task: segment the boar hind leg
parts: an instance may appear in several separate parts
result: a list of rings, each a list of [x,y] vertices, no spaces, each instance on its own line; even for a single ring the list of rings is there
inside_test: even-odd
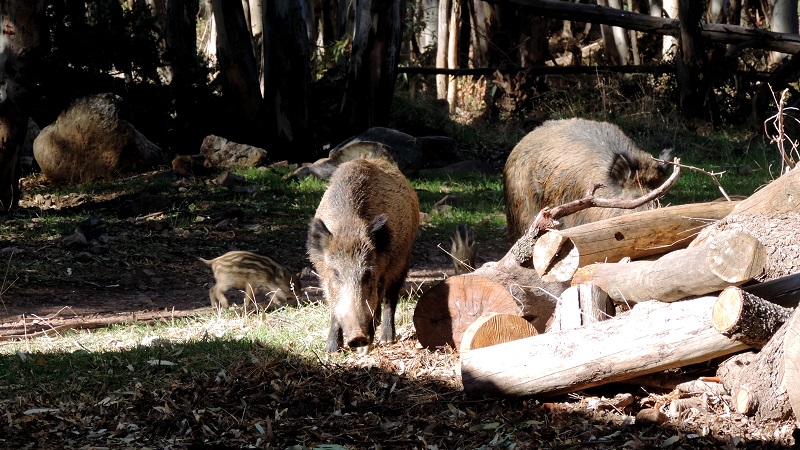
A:
[[[219,290],[217,286],[213,286],[209,291],[209,295],[211,302],[212,307],[216,309],[226,309],[229,307],[229,303],[223,292],[224,291]]]
[[[334,317],[331,318],[331,323],[326,345],[326,350],[331,353],[336,352],[343,346],[343,334],[342,327]]]
[[[389,344],[395,341],[396,337],[395,326],[395,313],[398,302],[400,289],[403,284],[403,279],[389,287],[387,294],[384,298],[381,310],[381,330],[378,343],[383,344]]]

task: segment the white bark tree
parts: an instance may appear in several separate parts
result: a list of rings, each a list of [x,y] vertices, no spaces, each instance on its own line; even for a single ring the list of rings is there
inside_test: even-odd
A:
[[[602,25],[601,30],[603,38],[606,55],[612,64],[627,65],[629,60],[629,47],[627,34],[626,30],[620,27],[614,27],[606,25]],[[620,0],[598,0],[598,5],[610,7],[618,9],[622,9],[622,4]]]
[[[770,27],[771,31],[798,34],[798,0],[771,0],[772,6],[771,10]],[[784,53],[774,52],[770,52],[770,64],[778,64],[788,55]]]

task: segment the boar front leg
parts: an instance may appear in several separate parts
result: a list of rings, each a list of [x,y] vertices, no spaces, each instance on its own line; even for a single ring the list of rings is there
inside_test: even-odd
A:
[[[338,322],[335,317],[331,316],[331,323],[326,345],[326,349],[329,353],[333,353],[338,351],[343,345],[343,331],[341,326]]]
[[[402,281],[391,286],[388,290],[387,295],[383,297],[381,312],[381,331],[379,339],[379,344],[390,344],[394,342],[396,338],[395,325],[395,314],[399,296],[399,292],[403,283]]]

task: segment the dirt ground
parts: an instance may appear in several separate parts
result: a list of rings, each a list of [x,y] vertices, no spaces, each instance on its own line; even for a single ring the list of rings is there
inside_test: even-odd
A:
[[[354,383],[373,382],[379,399],[366,386],[358,408],[342,407],[338,416],[311,410],[315,400],[285,428],[274,430],[278,449],[310,442],[339,442],[352,448],[790,448],[795,441],[793,422],[765,423],[731,412],[725,397],[697,396],[699,402],[672,417],[663,416],[655,422],[632,419],[644,409],[666,410],[673,401],[685,396],[641,386],[616,385],[546,401],[527,399],[471,399],[460,390],[457,355],[423,351],[409,338],[373,353],[369,362],[357,362],[366,371],[341,375]],[[9,262],[0,299],[0,340],[39,336],[71,328],[91,328],[117,323],[211,313],[207,290],[213,279],[210,271],[197,257],[211,258],[227,250],[244,249],[264,252],[298,272],[308,265],[303,247],[306,231],[303,223],[276,226],[269,219],[227,217],[211,204],[206,212],[191,211],[199,217],[192,227],[172,227],[159,211],[169,199],[160,194],[58,196],[44,193],[40,178],[27,179],[20,210],[2,224],[13,229],[41,226],[35,219],[41,210],[68,211],[76,208],[92,216],[125,218],[105,231],[95,244],[69,249],[62,235],[35,241],[19,239],[0,243],[0,255]],[[169,448],[240,448],[254,445],[246,433],[222,439],[195,430],[179,415],[156,426],[144,419],[140,428],[152,427],[149,442]],[[423,289],[453,272],[449,260],[424,233],[417,243],[408,288]],[[272,396],[261,400],[272,407],[258,413],[266,416],[308,401],[307,397]],[[327,377],[308,375],[304,393],[347,390],[347,381],[331,389]],[[175,189],[201,189],[203,180],[188,181],[163,171],[148,176],[169,178]],[[318,298],[314,277],[306,270],[302,279],[305,293]],[[479,262],[497,260],[504,252],[499,244],[481,253]],[[224,395],[221,387],[210,384],[204,388],[206,396]],[[620,404],[612,399],[618,394],[630,394],[632,403]],[[189,418],[199,410],[195,404],[182,413]],[[279,369],[270,365],[270,377],[280,380]],[[153,437],[170,435],[172,446]],[[377,420],[381,427],[371,429],[363,424]],[[18,442],[24,439],[22,427],[19,435],[6,442]],[[185,442],[213,442],[219,444],[199,446]],[[143,407],[143,417],[149,417],[153,410]],[[174,443],[184,435],[193,439]]]

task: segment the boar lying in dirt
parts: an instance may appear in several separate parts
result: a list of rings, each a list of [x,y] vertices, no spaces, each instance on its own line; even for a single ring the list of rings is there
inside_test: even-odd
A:
[[[552,207],[585,197],[594,185],[603,184],[595,193],[598,197],[608,198],[634,199],[656,188],[666,179],[667,165],[654,160],[649,154],[641,150],[614,124],[580,119],[566,119],[546,122],[525,136],[514,148],[506,161],[503,176],[508,233],[511,240],[516,241],[524,234],[539,210],[545,207]],[[570,227],[620,215],[633,210],[594,207],[578,212],[560,219],[564,228]],[[635,209],[644,210],[658,207],[655,201]],[[670,158],[668,149],[661,154],[660,159]]]
[[[273,293],[272,297],[262,309],[273,310],[283,306],[296,306],[301,287],[300,279],[292,272],[269,257],[245,251],[232,251],[211,260],[199,259],[211,267],[215,278],[216,283],[209,291],[210,298],[212,307],[226,309],[230,306],[224,292],[233,288],[245,290],[245,310],[257,310],[258,306],[255,301],[257,293]]]
[[[321,280],[323,290],[331,311],[331,320],[326,349],[333,353],[345,345],[350,348],[369,347],[373,342],[377,325],[382,324],[379,343],[389,343],[395,340],[395,312],[400,292],[409,268],[412,248],[419,224],[419,207],[416,193],[402,173],[391,163],[379,159],[369,160],[356,160],[344,163],[333,173],[328,187],[309,226],[307,246],[310,259]]]
[[[452,258],[456,275],[473,271],[475,269],[478,246],[473,228],[466,224],[458,224],[451,239],[451,249],[450,253]]]

